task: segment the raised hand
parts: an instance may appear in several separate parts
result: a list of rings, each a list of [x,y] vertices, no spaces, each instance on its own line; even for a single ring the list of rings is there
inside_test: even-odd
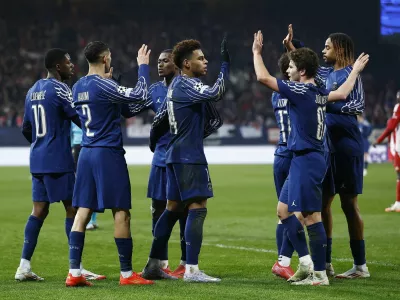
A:
[[[229,52],[227,48],[227,36],[225,32],[223,39],[221,43],[221,57],[223,62],[231,63],[230,62],[230,56]]]
[[[111,79],[112,79],[113,73],[113,67],[110,68],[108,73],[105,73],[104,78]]]
[[[143,64],[149,64],[149,59],[151,51],[151,50],[147,48],[149,47],[146,45],[144,43],[140,49],[139,48],[137,60],[139,66]]]
[[[362,53],[358,58],[354,64],[352,69],[359,73],[361,73],[367,64],[369,60],[369,55],[364,53]]]
[[[261,30],[260,30],[256,33],[254,33],[254,40],[252,50],[254,54],[261,54],[263,46],[263,36]]]
[[[292,24],[289,24],[288,29],[288,33],[286,37],[284,38],[283,42],[282,42],[285,47],[286,47],[292,42],[293,38],[293,29]]]

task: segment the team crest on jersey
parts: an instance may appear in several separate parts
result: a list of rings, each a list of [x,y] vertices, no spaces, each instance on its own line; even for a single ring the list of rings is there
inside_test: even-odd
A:
[[[125,95],[125,94],[127,90],[127,88],[123,86],[118,86],[117,90],[118,92],[119,93],[123,95]]]
[[[338,83],[336,82],[335,81],[332,85],[332,89],[330,90],[334,91],[338,89]]]
[[[198,82],[194,85],[194,89],[199,92],[200,92],[203,86],[203,83],[202,82]]]

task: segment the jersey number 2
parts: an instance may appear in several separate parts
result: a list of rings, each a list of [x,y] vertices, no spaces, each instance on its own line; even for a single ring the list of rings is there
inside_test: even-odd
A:
[[[36,135],[37,138],[43,137],[45,136],[47,132],[46,121],[46,114],[43,105],[39,104],[37,105],[32,105],[32,109],[33,109],[35,123]],[[41,126],[41,131],[40,129]]]
[[[87,117],[87,121],[85,122],[86,132],[86,136],[88,137],[92,137],[94,136],[94,132],[91,132],[89,126],[92,120],[91,113],[89,106],[87,104],[83,104],[82,107],[82,111],[84,116],[85,114]]]

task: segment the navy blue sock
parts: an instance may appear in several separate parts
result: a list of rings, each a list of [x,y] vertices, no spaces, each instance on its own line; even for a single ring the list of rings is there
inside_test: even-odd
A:
[[[322,221],[314,224],[307,226],[307,230],[308,232],[310,249],[311,249],[312,258],[314,265],[314,271],[324,271],[326,268],[326,251],[327,239],[325,230]]]
[[[179,218],[180,230],[180,237],[181,255],[181,259],[182,261],[186,261],[186,244],[185,235],[185,231],[187,220],[187,216],[185,212],[184,212],[182,213],[181,213]]]
[[[69,244],[69,255],[70,269],[80,269],[80,266],[83,249],[84,245],[85,233],[83,232],[71,231],[70,235]]]
[[[364,161],[364,169],[368,169],[368,163],[369,165],[368,161]]]
[[[154,238],[154,233],[156,225],[166,207],[166,201],[156,200],[157,199],[152,199],[152,234]],[[165,244],[165,246],[162,252],[160,250],[160,255],[159,259],[162,260],[168,260],[168,244]]]
[[[362,265],[366,263],[365,244],[364,240],[350,240],[350,246],[354,261],[354,264],[357,265]]]
[[[309,250],[308,252],[306,237],[304,232],[304,228],[295,215],[291,215],[291,216],[281,221],[287,231],[287,234],[294,248],[300,257],[302,257],[309,254]]]
[[[186,253],[187,261],[186,259],[187,264],[192,265],[198,265],[198,259],[202,243],[203,235],[203,226],[207,213],[207,208],[200,208],[198,209],[190,209],[188,215],[186,227],[185,231],[186,247]]]
[[[283,241],[283,238],[284,226],[281,224],[277,224],[276,231],[276,241],[278,253],[278,256],[281,252],[282,245]]]
[[[283,237],[283,238],[281,250],[279,254],[280,255],[291,258],[295,249],[294,248],[288,236],[287,231],[285,228],[282,235]]]
[[[69,242],[69,238],[72,227],[73,226],[74,218],[66,218],[65,221],[65,230],[68,240],[68,244]]]
[[[332,261],[332,238],[327,238],[327,242],[326,255],[326,263],[331,263]]]
[[[174,226],[177,221],[179,217],[179,213],[165,209],[158,221],[155,228],[153,241],[150,253],[150,258],[158,259],[162,259],[165,252],[165,248],[167,248],[169,239]]]
[[[29,217],[25,227],[24,240],[24,242],[22,254],[22,258],[30,261],[35,249],[40,231],[41,228],[43,224],[43,220],[31,215]]]
[[[115,238],[115,244],[116,242],[119,257],[120,265],[121,272],[131,271],[132,269],[132,259],[133,245],[132,238]]]

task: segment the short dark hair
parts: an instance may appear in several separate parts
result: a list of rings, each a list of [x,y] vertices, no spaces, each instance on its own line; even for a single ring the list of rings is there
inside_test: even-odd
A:
[[[54,68],[56,65],[56,64],[61,63],[65,56],[65,55],[69,53],[66,50],[58,48],[54,48],[47,51],[47,53],[45,55],[45,59],[44,64],[45,62],[45,68],[49,70],[50,69]]]
[[[105,43],[101,41],[95,41],[88,43],[84,49],[84,54],[86,58],[89,63],[96,63],[100,62],[100,55],[105,52],[109,50],[109,46]]]
[[[161,52],[161,53],[165,53],[172,54],[173,50],[171,49],[166,49]]]
[[[278,61],[278,65],[281,73],[284,77],[284,78],[288,80],[289,78],[287,72],[287,71],[289,67],[290,59],[288,53],[283,53],[279,59]]]
[[[175,45],[172,52],[173,58],[175,64],[178,68],[182,69],[183,61],[191,56],[194,50],[196,50],[201,49],[201,45],[199,41],[192,39],[188,39],[190,40],[184,40],[180,42]]]
[[[339,64],[339,65],[344,67],[350,65],[354,63],[354,45],[353,41],[347,34],[341,33],[333,33],[329,35],[329,37],[333,45],[336,55],[336,60]]]
[[[296,66],[298,71],[303,70],[305,71],[305,75],[309,78],[313,78],[316,76],[318,68],[319,68],[319,60],[317,55],[314,51],[309,48],[301,48],[293,51],[289,53],[289,58],[293,61]]]

